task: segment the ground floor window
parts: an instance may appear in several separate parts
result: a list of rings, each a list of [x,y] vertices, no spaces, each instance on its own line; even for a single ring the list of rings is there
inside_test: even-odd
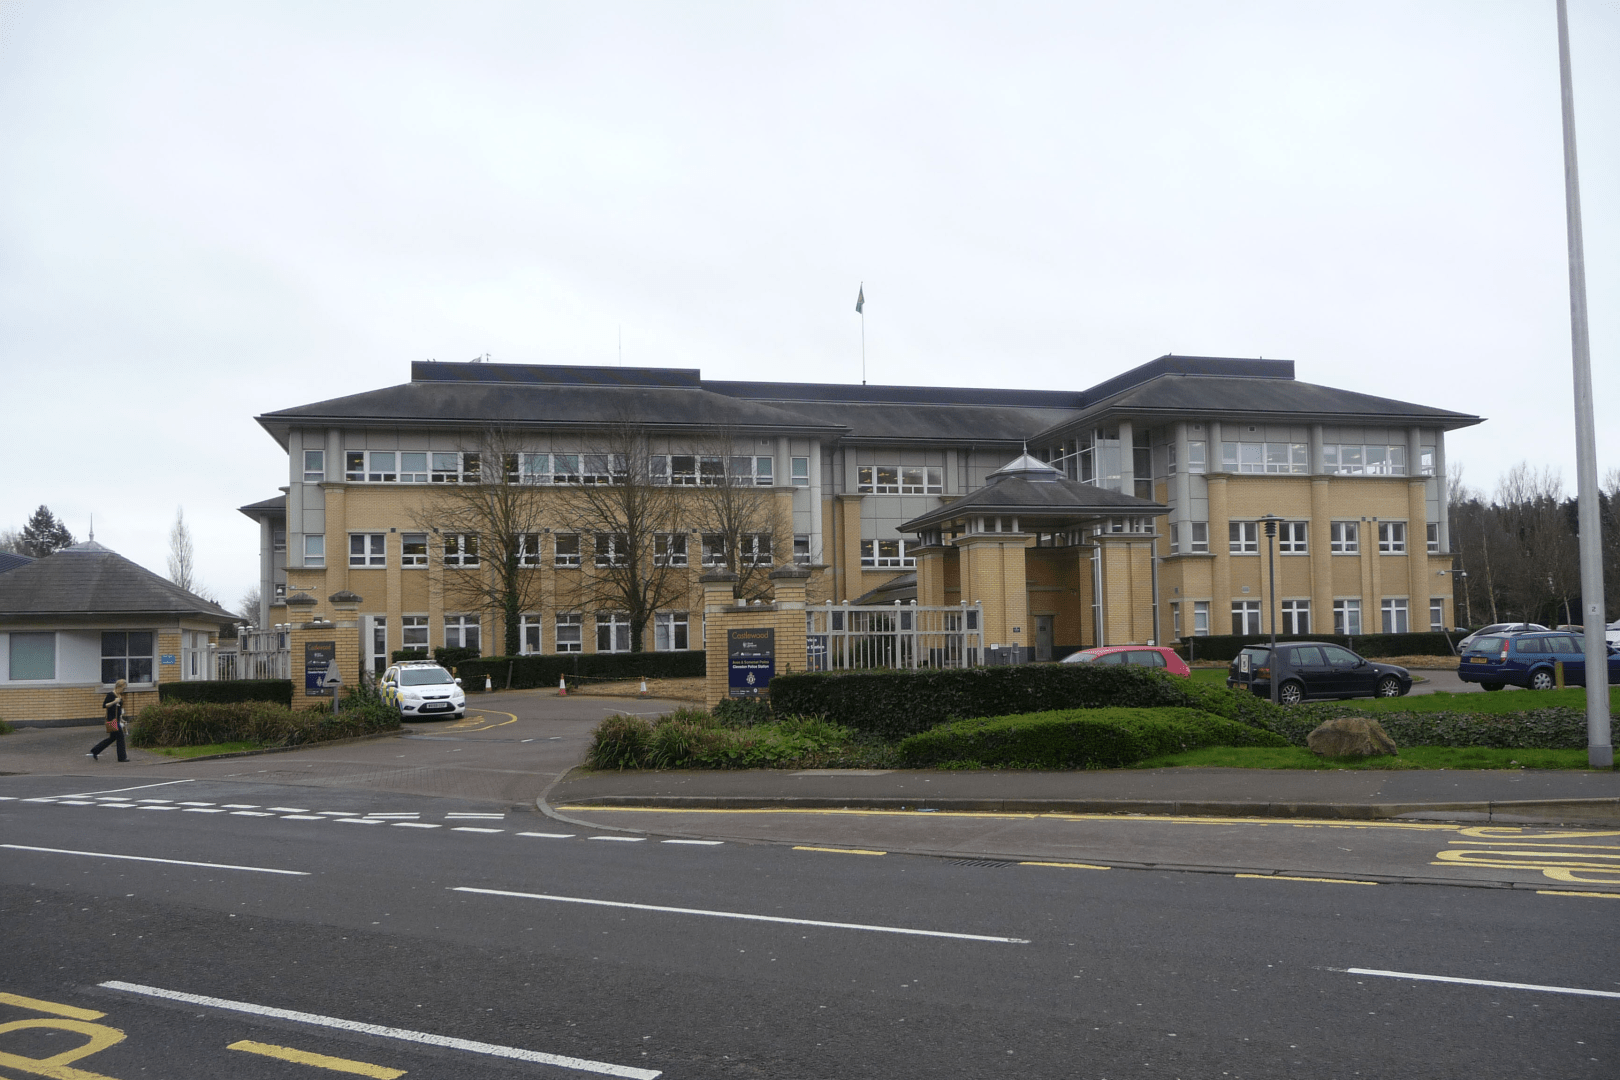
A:
[[[1260,602],[1256,600],[1245,601],[1240,600],[1231,602],[1233,635],[1257,635],[1261,633],[1260,616]]]
[[[56,675],[56,645],[54,632],[14,633],[9,634],[9,680],[14,681],[55,680]]]
[[[530,614],[521,616],[520,625],[520,650],[522,655],[539,654],[542,650],[542,620],[539,615]]]
[[[604,653],[613,652],[628,652],[630,648],[630,626],[628,614],[620,612],[603,612],[596,615],[596,651]]]
[[[1193,607],[1193,632],[1195,636],[1207,636],[1210,632],[1210,603],[1205,601],[1195,601]]]
[[[1310,604],[1308,600],[1283,600],[1281,604],[1281,633],[1293,635],[1310,635]]]
[[[418,650],[426,654],[429,647],[428,617],[424,615],[417,616],[403,616],[402,621],[402,637],[401,646],[403,650]]]
[[[387,621],[385,616],[374,616],[370,618],[371,626],[371,654],[373,671],[377,674],[384,673],[390,661],[388,648]]]
[[[1356,636],[1361,634],[1361,607],[1359,599],[1342,599],[1334,601],[1334,633],[1338,635]]]
[[[209,636],[206,631],[182,630],[181,635],[182,653],[181,657],[182,665],[181,678],[186,681],[204,681],[209,679],[208,662],[208,644]]]
[[[1172,623],[1172,634],[1174,638],[1179,639],[1182,637],[1182,617],[1181,606],[1179,602],[1175,602],[1170,605],[1171,609]],[[1172,531],[1176,527],[1172,524]]]
[[[480,615],[445,615],[445,648],[461,648],[475,650],[481,650],[481,638]]]
[[[1387,598],[1382,601],[1382,631],[1387,634],[1396,633],[1408,633],[1410,629],[1409,623],[1408,602],[1405,598]]]
[[[1445,628],[1444,611],[1444,598],[1432,598],[1430,604],[1430,632],[1443,632]]]
[[[655,614],[655,634],[654,645],[655,651],[680,651],[689,649],[689,614],[685,612],[661,612]]]
[[[105,684],[113,683],[122,678],[131,683],[153,683],[154,640],[156,635],[152,631],[102,632],[101,667],[101,681]]]
[[[582,614],[558,614],[556,618],[554,639],[556,653],[577,653],[582,651],[582,638],[583,618]]]

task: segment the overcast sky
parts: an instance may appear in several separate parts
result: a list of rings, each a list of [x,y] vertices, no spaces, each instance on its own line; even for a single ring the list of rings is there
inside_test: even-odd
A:
[[[257,527],[235,510],[288,482],[285,454],[251,418],[262,412],[408,381],[411,360],[617,364],[636,365],[696,367],[712,378],[860,381],[859,283],[865,281],[870,382],[1080,389],[1164,353],[1293,358],[1300,379],[1488,416],[1447,445],[1481,488],[1520,459],[1575,477],[1556,37],[1553,0],[951,3],[129,3],[2,0],[0,7],[0,437],[0,529],[47,503],[73,529],[163,573],[169,526],[181,505],[196,537],[200,578],[231,608],[257,578]],[[1620,3],[1570,0],[1601,470],[1620,462]]]

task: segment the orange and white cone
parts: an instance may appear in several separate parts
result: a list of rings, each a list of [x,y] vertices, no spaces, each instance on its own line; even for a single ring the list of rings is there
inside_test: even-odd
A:
[[[648,686],[644,677],[640,682],[639,697],[644,698],[649,696]]]
[[[558,697],[567,696],[567,690],[565,676],[559,676]]]

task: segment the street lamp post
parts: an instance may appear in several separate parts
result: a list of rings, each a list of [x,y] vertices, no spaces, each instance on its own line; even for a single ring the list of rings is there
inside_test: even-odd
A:
[[[1270,652],[1269,657],[1270,677],[1269,681],[1271,702],[1274,706],[1278,703],[1278,660],[1276,652],[1276,627],[1277,605],[1275,594],[1275,540],[1277,533],[1277,524],[1280,519],[1268,513],[1263,519],[1267,541],[1269,586],[1268,609],[1270,629]]]

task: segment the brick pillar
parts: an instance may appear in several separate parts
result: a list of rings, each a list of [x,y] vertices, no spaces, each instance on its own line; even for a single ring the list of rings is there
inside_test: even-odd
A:
[[[704,646],[706,659],[705,682],[705,704],[711,709],[728,696],[728,659],[727,642],[728,614],[735,609],[734,589],[739,576],[722,568],[702,575],[698,578],[702,589],[704,617]]]
[[[1333,598],[1335,590],[1331,549],[1331,513],[1329,495],[1330,482],[1326,476],[1314,476],[1311,481],[1311,503],[1309,533],[1309,560],[1311,571],[1311,631],[1313,635],[1330,633],[1333,628]]]
[[[917,603],[922,607],[943,606],[947,603],[945,597],[945,572],[946,550],[943,546],[931,546],[915,550],[918,587]]]
[[[982,602],[984,617],[984,641],[986,646],[1030,645],[1034,637],[1028,625],[1025,547],[1030,538],[1020,533],[976,533],[961,537],[956,542],[960,555],[961,599],[971,605]]]
[[[796,566],[787,566],[773,571],[769,576],[774,590],[774,615],[776,672],[780,674],[806,671],[806,628],[807,588],[810,570]]]
[[[362,598],[352,592],[340,591],[328,598],[334,613],[332,620],[315,621],[312,615],[308,621],[292,623],[290,630],[290,673],[293,686],[293,704],[295,708],[330,703],[331,695],[309,695],[305,689],[305,644],[312,642],[332,642],[334,646],[334,664],[342,679],[343,685],[353,686],[358,679],[361,666],[364,662],[358,612]]]
[[[1211,574],[1210,634],[1230,633],[1233,592],[1231,577],[1231,561],[1229,549],[1228,481],[1225,475],[1207,475],[1207,484],[1209,515],[1209,537],[1210,553],[1214,556]]]

